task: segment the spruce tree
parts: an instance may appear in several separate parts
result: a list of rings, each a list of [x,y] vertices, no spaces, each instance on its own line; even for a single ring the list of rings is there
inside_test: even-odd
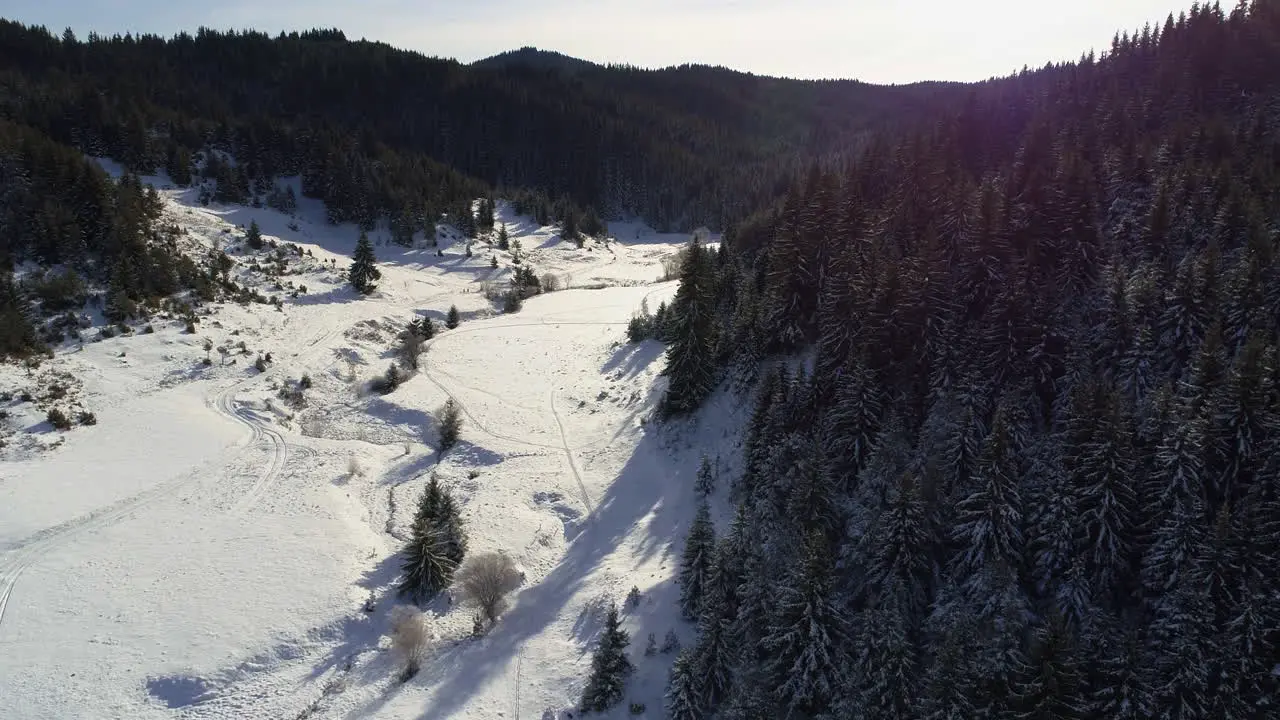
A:
[[[460,319],[459,312],[455,305],[451,305],[448,311],[445,324],[447,329],[454,329],[458,327],[460,323]]]
[[[701,720],[706,717],[701,701],[700,678],[696,670],[692,654],[686,649],[679,653],[672,666],[665,695],[665,709],[670,720]]]
[[[705,497],[711,494],[715,488],[715,476],[708,458],[704,455],[701,460],[696,476],[694,486],[695,493],[701,497]]]
[[[704,498],[699,503],[696,513],[685,542],[679,574],[681,588],[680,603],[683,615],[688,619],[698,619],[714,559],[716,544],[714,526],[711,520],[709,506]]]
[[[376,288],[375,282],[381,278],[381,274],[375,265],[376,261],[372,245],[366,234],[362,229],[353,256],[353,261],[349,271],[349,282],[359,293],[367,295],[373,292]]]
[[[830,560],[822,540],[815,535],[807,542],[802,566],[794,570],[779,592],[776,610],[763,644],[768,653],[769,685],[784,715],[820,713],[825,709],[845,681],[844,649],[848,646],[848,625],[832,594]]]
[[[581,698],[580,708],[585,712],[604,712],[622,700],[627,678],[635,669],[625,652],[630,641],[628,633],[622,629],[616,604],[611,604],[600,639],[592,659],[592,669]]]
[[[401,578],[398,587],[399,592],[417,602],[427,599],[449,585],[466,552],[466,538],[459,512],[452,495],[441,487],[436,476],[432,475],[420,499],[414,521],[411,538],[405,547]]]
[[[499,250],[506,251],[510,249],[510,245],[508,232],[504,223],[499,226],[497,241],[497,246]]]
[[[715,382],[714,291],[714,278],[711,265],[701,244],[694,238],[686,248],[680,275],[680,284],[668,314],[670,344],[666,350],[667,364],[663,372],[670,379],[662,406],[663,412],[668,415],[684,414],[698,407],[714,388]]]
[[[258,251],[264,247],[264,241],[260,229],[255,220],[252,220],[246,234],[246,244],[251,248]]]

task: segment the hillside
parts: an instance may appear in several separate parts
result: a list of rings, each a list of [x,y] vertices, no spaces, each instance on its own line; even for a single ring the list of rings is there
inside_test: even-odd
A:
[[[135,171],[150,172],[177,154],[193,154],[211,144],[246,162],[250,183],[259,177],[303,174],[305,194],[322,198],[348,221],[440,211],[461,196],[416,169],[436,163],[493,186],[537,190],[553,200],[564,195],[607,216],[638,215],[661,229],[689,229],[702,224],[720,228],[777,195],[798,161],[849,151],[864,130],[910,118],[937,89],[880,87],[853,82],[813,82],[764,78],[719,69],[687,67],[653,71],[593,65],[567,76],[541,63],[482,63],[470,66],[368,42],[350,42],[338,31],[324,30],[274,37],[254,32],[224,34],[207,30],[173,37],[58,38],[42,30],[4,21],[0,26],[0,116],[93,154],[119,158]],[[425,209],[408,206],[414,194]]]
[[[505,68],[513,66],[525,66],[545,70],[554,70],[568,73],[572,73],[592,67],[599,67],[597,64],[554,51],[542,50],[530,46],[501,53],[475,61],[470,65],[478,67]]]

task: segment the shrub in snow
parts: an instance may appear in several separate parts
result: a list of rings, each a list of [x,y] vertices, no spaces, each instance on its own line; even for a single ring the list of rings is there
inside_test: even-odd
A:
[[[654,656],[657,652],[657,646],[656,635],[652,632],[648,634],[647,642],[644,651],[644,656]]]
[[[78,423],[84,426],[89,426],[96,425],[96,417],[93,412],[81,411],[78,416]]]
[[[629,711],[631,715],[639,715],[643,714],[646,710],[646,706],[644,703],[640,703],[632,702],[629,706]]]
[[[304,390],[311,388],[313,384],[312,380],[308,374],[303,374],[298,383],[299,387]]]
[[[504,609],[506,596],[517,587],[520,581],[520,575],[510,557],[500,553],[487,553],[471,557],[458,572],[456,580],[464,600],[478,607],[491,625]]]
[[[55,428],[59,430],[66,430],[70,429],[72,425],[70,420],[63,411],[57,408],[48,410],[47,417],[48,422]]]
[[[453,398],[449,398],[437,413],[440,426],[440,451],[444,452],[452,448],[459,439],[462,422],[460,409]]]
[[[630,608],[637,608],[641,601],[641,593],[638,588],[638,586],[633,586],[626,597],[626,603]]]
[[[348,464],[348,475],[353,478],[363,476],[363,468],[360,462],[355,456],[350,456]]]
[[[520,311],[522,307],[523,298],[520,292],[514,290],[510,290],[503,296],[503,313],[514,313]]]
[[[406,367],[415,371],[419,369],[419,358],[423,350],[422,338],[412,326],[402,334],[398,355]]]
[[[622,629],[616,605],[611,604],[600,640],[592,659],[592,670],[584,688],[580,706],[583,711],[603,712],[619,703],[624,695],[626,679],[635,669],[625,652],[630,640],[628,633]]]
[[[392,362],[383,376],[379,378],[375,378],[370,384],[370,388],[377,393],[385,395],[394,391],[407,379],[407,375],[401,370],[397,364]]]
[[[712,493],[715,488],[715,476],[712,467],[708,458],[704,455],[701,460],[701,464],[697,472],[694,489],[699,496],[704,497]]]
[[[267,364],[263,356],[259,355],[255,361],[254,366],[259,372],[265,372],[267,368]]]
[[[543,293],[548,293],[557,291],[561,289],[560,279],[555,274],[548,272],[541,276],[540,285]]]
[[[429,624],[426,615],[416,607],[405,605],[397,605],[390,614],[392,648],[402,665],[400,680],[404,682],[416,675],[427,650],[430,637]]]

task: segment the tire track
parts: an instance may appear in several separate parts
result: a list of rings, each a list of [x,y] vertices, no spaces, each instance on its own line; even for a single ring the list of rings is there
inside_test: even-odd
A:
[[[589,519],[594,516],[594,507],[586,488],[572,451],[568,445],[567,438],[561,418],[556,408],[553,389],[549,394],[549,404],[560,434],[562,449],[568,460],[570,468],[578,484],[587,513]]]
[[[229,451],[241,455],[245,448],[259,443],[265,437],[271,445],[272,458],[267,470],[239,506],[241,514],[251,507],[280,472],[287,458],[287,446],[281,433],[243,415],[234,403],[234,394],[245,386],[264,378],[267,374],[263,373],[237,381],[206,400],[206,405],[216,412],[226,415],[249,427],[251,433],[248,440],[238,443],[234,451],[225,450],[213,459],[202,464],[198,468],[176,478],[159,483],[138,493],[89,512],[81,516],[35,533],[8,550],[0,561],[0,626],[3,621],[18,581],[27,569],[49,553],[81,536],[113,526],[139,511],[195,482],[208,473],[226,465]],[[307,346],[313,348],[337,331],[323,331]]]

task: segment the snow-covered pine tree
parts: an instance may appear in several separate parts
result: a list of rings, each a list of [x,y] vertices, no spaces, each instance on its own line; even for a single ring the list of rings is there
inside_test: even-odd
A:
[[[695,478],[694,489],[698,496],[705,497],[711,494],[715,488],[715,475],[708,457],[704,455],[702,459]]]
[[[670,720],[701,720],[706,717],[701,698],[700,677],[696,671],[692,653],[686,649],[678,654],[671,668],[665,696],[665,709]]]
[[[926,505],[920,494],[919,483],[913,474],[908,471],[900,474],[898,481],[891,486],[885,506],[864,537],[866,543],[863,580],[860,595],[868,598],[882,595],[887,592],[901,593],[900,597],[882,600],[880,604],[893,603],[894,607],[883,610],[890,613],[885,620],[902,620],[891,613],[905,614],[907,623],[921,618],[934,594],[935,583],[940,571],[937,565],[938,549],[934,545],[935,534],[929,525]],[[905,607],[898,607],[898,602],[905,603]]]
[[[497,240],[497,246],[499,250],[506,251],[510,249],[510,244],[508,232],[504,223],[502,223],[499,228]]]
[[[1084,552],[1091,583],[1098,593],[1098,599],[1123,604],[1133,589],[1130,569],[1136,564],[1135,549],[1137,541],[1137,493],[1133,486],[1134,474],[1133,450],[1131,443],[1134,432],[1122,399],[1117,393],[1109,393],[1103,416],[1097,419],[1097,431],[1086,447],[1078,473],[1083,484],[1077,487],[1077,508],[1081,519],[1079,543]]]
[[[622,629],[616,604],[611,604],[600,639],[592,659],[592,670],[583,691],[580,707],[585,712],[604,712],[622,700],[627,678],[635,669],[625,652],[630,641],[628,633]]]
[[[769,655],[768,684],[784,716],[793,717],[819,713],[826,709],[845,680],[846,652],[849,645],[847,621],[835,601],[831,588],[831,560],[824,541],[815,534],[809,538],[803,563],[780,587],[775,611],[763,644]]]
[[[883,585],[869,608],[860,616],[859,649],[854,678],[857,689],[851,697],[859,711],[858,715],[869,720],[906,720],[914,717],[914,708],[919,704],[919,685],[921,677],[921,658],[912,637],[914,633],[908,613],[906,591],[898,582],[891,581]]]
[[[667,348],[667,365],[663,372],[670,380],[662,404],[663,412],[668,415],[679,415],[697,408],[714,388],[716,381],[715,354],[714,273],[705,251],[695,236],[687,247],[680,273],[680,284],[669,311],[670,343]]]
[[[1014,689],[1013,705],[1019,718],[1039,720],[1082,720],[1089,717],[1085,696],[1086,681],[1074,640],[1066,624],[1052,615],[1035,629],[1030,646],[1028,668]]]
[[[1211,681],[1214,637],[1212,604],[1207,589],[1186,581],[1173,589],[1160,605],[1151,625],[1150,657],[1147,665],[1150,670],[1154,712],[1150,717],[1166,720],[1191,720],[1206,717],[1210,704],[1209,689]]]
[[[681,587],[680,602],[683,615],[688,619],[696,619],[699,615],[715,556],[716,543],[714,526],[711,520],[709,506],[704,498],[699,503],[695,516],[686,539],[680,566],[679,579]]]
[[[1023,527],[1024,517],[1018,482],[1018,471],[1003,413],[998,413],[976,465],[971,482],[972,490],[958,503],[956,524],[953,530],[953,539],[962,548],[957,559],[957,574],[961,577],[977,577],[981,570],[999,565],[1008,568],[1021,568],[1023,563],[1025,539]]]
[[[353,261],[348,274],[350,284],[361,294],[367,295],[373,292],[376,288],[375,282],[381,278],[381,274],[375,265],[376,261],[372,245],[366,234],[362,229],[353,256]]]
[[[454,329],[458,327],[460,323],[460,316],[456,305],[451,305],[447,313],[445,325],[447,329]]]
[[[726,541],[721,541],[718,545],[704,592],[703,602],[699,618],[699,640],[693,652],[693,667],[700,684],[700,706],[709,712],[715,710],[728,695],[731,687],[734,651],[730,641],[730,631],[733,615],[729,583],[726,577],[731,572],[727,566],[729,560]]]
[[[1096,623],[1089,634],[1094,638],[1089,644],[1089,652],[1093,660],[1090,664],[1090,692],[1086,717],[1120,720],[1144,720],[1153,717],[1151,689],[1148,683],[1149,673],[1145,665],[1145,647],[1137,630],[1118,628],[1114,622]]]

